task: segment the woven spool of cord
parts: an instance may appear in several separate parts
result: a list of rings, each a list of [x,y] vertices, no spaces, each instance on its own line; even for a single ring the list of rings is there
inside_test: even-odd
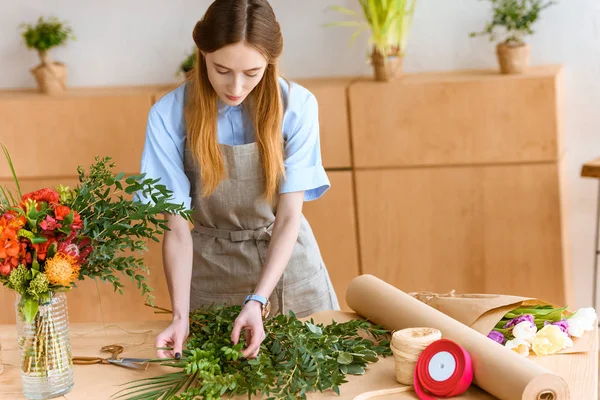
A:
[[[397,331],[393,333],[390,346],[395,358],[395,366],[396,378],[398,382],[404,385],[413,385],[414,373],[417,361],[422,352],[432,343],[442,338],[442,334],[439,330],[431,328],[409,328]]]

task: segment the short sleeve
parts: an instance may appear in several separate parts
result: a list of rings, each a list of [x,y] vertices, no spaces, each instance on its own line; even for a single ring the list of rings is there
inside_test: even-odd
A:
[[[288,107],[294,108],[290,111],[293,116],[284,122],[284,138],[285,142],[284,153],[284,162],[286,177],[281,186],[280,193],[286,193],[300,191],[305,191],[304,201],[318,200],[330,187],[330,183],[322,163],[320,147],[320,138],[318,114],[318,102],[313,94],[305,90],[306,95],[299,103],[294,95],[302,92],[293,92],[294,86],[290,92],[290,103]]]
[[[184,172],[182,135],[170,131],[165,123],[162,115],[153,107],[149,114],[147,125],[145,142],[141,162],[141,173],[146,173],[146,178],[161,179],[158,183],[166,186],[168,190],[173,192],[170,202],[183,205],[186,209],[190,209],[191,203],[189,180]],[[140,201],[148,203],[153,201],[140,193],[136,193],[136,198]]]

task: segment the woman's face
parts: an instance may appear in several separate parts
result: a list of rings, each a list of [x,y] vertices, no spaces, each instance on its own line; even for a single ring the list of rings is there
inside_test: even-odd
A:
[[[203,53],[206,60],[208,76],[213,87],[220,99],[226,104],[232,106],[236,106],[242,103],[249,93],[253,90],[263,77],[267,64],[266,60],[260,52],[247,44],[241,42],[233,45],[226,46],[212,53]]]

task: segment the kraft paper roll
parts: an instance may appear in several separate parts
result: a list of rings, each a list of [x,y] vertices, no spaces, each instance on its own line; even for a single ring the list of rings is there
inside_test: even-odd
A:
[[[502,400],[558,400],[571,399],[567,383],[563,378],[506,348],[474,330],[429,306],[372,275],[361,275],[352,281],[346,293],[346,301],[349,307],[362,317],[382,326],[389,330],[398,330],[413,327],[425,326],[441,330],[443,338],[450,339],[466,349],[472,358],[474,378],[473,382],[478,386],[492,395]]]

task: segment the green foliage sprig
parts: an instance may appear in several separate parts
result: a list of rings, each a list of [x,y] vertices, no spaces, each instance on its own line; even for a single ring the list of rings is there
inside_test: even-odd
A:
[[[124,172],[114,175],[112,171],[114,165],[110,157],[100,158],[96,157],[96,163],[91,166],[88,175],[80,165],[78,169],[80,185],[68,199],[68,205],[78,211],[85,224],[81,232],[81,236],[90,238],[93,250],[86,263],[82,265],[80,275],[82,280],[84,276],[99,278],[112,284],[115,291],[122,293],[123,286],[118,275],[128,275],[146,297],[146,301],[152,304],[154,296],[149,293],[153,290],[147,285],[146,275],[150,272],[142,257],[133,256],[134,251],[141,253],[147,251],[146,243],[148,239],[159,242],[162,234],[169,229],[163,213],[178,214],[191,221],[191,210],[186,210],[183,204],[169,203],[172,192],[164,185],[158,183],[160,179],[146,178],[145,174],[124,177]],[[134,194],[142,195],[153,200],[149,203],[133,201],[128,197]],[[131,255],[123,255],[127,250]]]
[[[542,0],[488,0],[492,4],[493,12],[493,16],[492,21],[487,23],[483,32],[474,32],[469,35],[472,37],[482,35],[490,35],[490,41],[495,41],[497,38],[496,28],[503,28],[505,33],[505,37],[503,41],[509,45],[515,46],[524,44],[524,37],[534,33],[532,26],[539,18],[541,11],[550,6],[556,4],[556,1]]]
[[[75,39],[75,37],[70,26],[54,17],[45,18],[40,17],[35,25],[29,24],[21,24],[22,31],[22,36],[28,48],[36,50],[40,52],[45,52],[54,47],[64,45],[70,39]]]
[[[261,345],[261,351],[256,359],[247,360],[242,358],[243,339],[236,345],[232,345],[230,337],[235,319],[241,310],[240,306],[216,306],[206,310],[198,310],[190,315],[190,334],[181,360],[167,359],[155,359],[151,361],[180,370],[173,373],[128,383],[127,387],[113,396],[117,398],[166,400],[217,399],[224,396],[265,394],[269,399],[306,399],[306,393],[331,389],[339,395],[341,385],[346,382],[346,375],[363,375],[369,363],[378,362],[378,356],[391,356],[387,331],[364,320],[354,320],[342,323],[333,322],[329,325],[315,324],[313,320],[302,322],[291,312],[289,316],[279,315],[264,322],[266,338]]]

